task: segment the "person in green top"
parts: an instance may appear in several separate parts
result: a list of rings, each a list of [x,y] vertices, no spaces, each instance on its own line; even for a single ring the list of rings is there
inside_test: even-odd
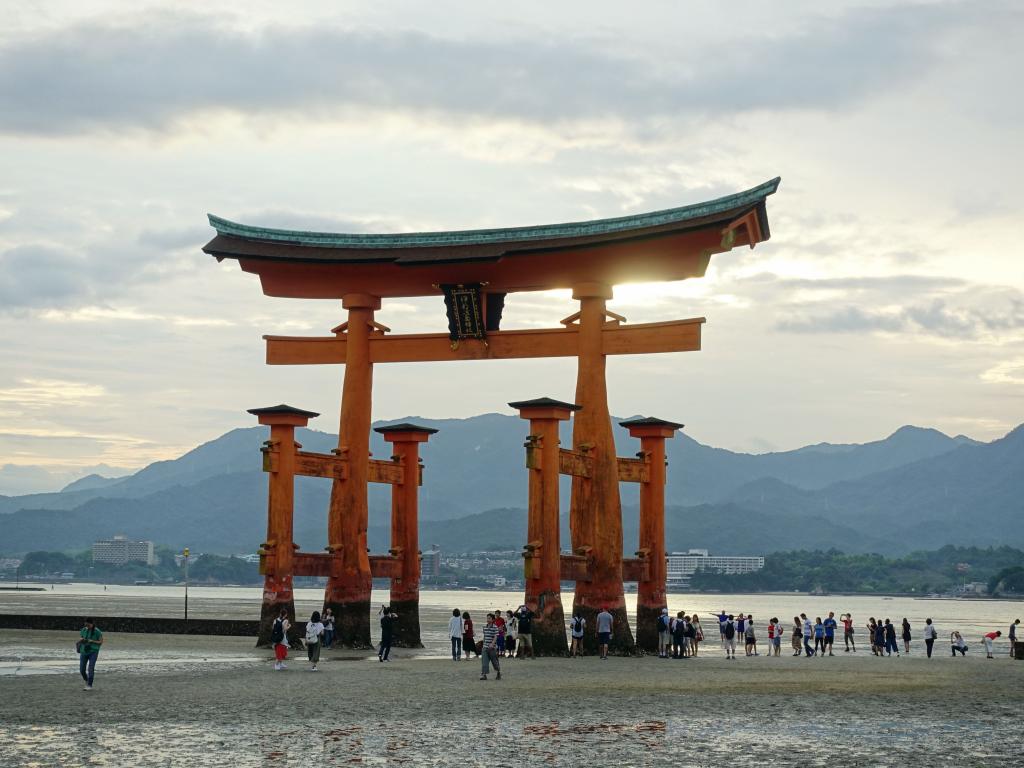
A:
[[[93,618],[85,618],[85,625],[80,632],[80,643],[79,647],[80,659],[80,673],[86,684],[84,690],[89,691],[93,690],[94,671],[100,648],[103,643],[103,634],[96,626]]]

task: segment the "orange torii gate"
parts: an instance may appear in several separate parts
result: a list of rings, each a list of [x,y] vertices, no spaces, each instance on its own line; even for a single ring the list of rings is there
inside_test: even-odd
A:
[[[625,610],[623,579],[640,581],[639,638],[646,647],[656,614],[664,604],[664,441],[679,425],[657,420],[625,426],[642,441],[642,459],[622,461],[616,457],[608,408],[605,371],[607,356],[700,350],[701,318],[629,325],[605,306],[616,283],[676,281],[704,275],[712,255],[743,245],[751,247],[769,237],[765,199],[777,190],[778,178],[749,190],[700,204],[620,218],[510,229],[396,234],[330,234],[252,227],[209,216],[217,235],[203,249],[219,260],[236,259],[244,271],[258,274],[265,294],[280,297],[340,299],[349,316],[327,336],[308,338],[265,336],[268,364],[345,364],[338,447],[332,456],[301,453],[287,433],[313,414],[284,406],[253,411],[272,431],[265,464],[271,473],[270,517],[262,561],[267,580],[263,614],[290,602],[291,575],[310,572],[328,576],[325,604],[336,612],[338,641],[349,645],[368,646],[370,585],[373,575],[392,578],[392,600],[414,609],[417,585],[407,581],[419,562],[414,544],[416,485],[411,471],[416,455],[410,447],[427,438],[427,432],[413,425],[392,435],[398,459],[390,463],[371,460],[369,451],[373,366],[380,363],[544,357],[577,357],[578,369],[575,404],[561,404],[566,415],[576,404],[572,449],[559,454],[559,467],[573,476],[570,515],[572,555],[561,557],[557,543],[531,538],[526,548],[527,601],[556,636],[555,617],[540,610],[540,597],[562,578],[576,579],[574,607],[591,622],[603,606],[615,615],[614,651],[631,652],[635,646]],[[297,553],[290,539],[291,476],[304,473],[332,479],[326,555]],[[502,309],[509,293],[570,288],[580,310],[562,321],[561,329],[500,330]],[[450,332],[394,335],[374,318],[385,298],[444,295]],[[393,485],[392,553],[373,557],[367,551],[367,483],[384,481]],[[619,480],[641,482],[642,538],[638,558],[624,559]],[[419,645],[418,616],[399,623],[398,640]],[[533,429],[550,429],[523,409]],[[540,535],[551,537],[550,521],[545,518]]]

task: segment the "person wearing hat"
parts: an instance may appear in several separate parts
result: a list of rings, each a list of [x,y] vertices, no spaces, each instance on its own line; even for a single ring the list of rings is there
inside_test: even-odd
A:
[[[658,654],[660,658],[668,658],[670,648],[672,639],[671,628],[671,621],[668,608],[662,608],[659,616],[657,620],[658,638]]]

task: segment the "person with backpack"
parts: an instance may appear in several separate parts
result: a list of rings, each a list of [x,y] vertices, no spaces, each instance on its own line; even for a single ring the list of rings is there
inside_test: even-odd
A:
[[[729,615],[724,625],[723,631],[726,654],[727,659],[735,660],[736,636],[737,631],[733,616]]]
[[[103,634],[97,627],[93,618],[85,618],[84,626],[80,631],[80,638],[76,645],[80,658],[80,674],[85,683],[84,691],[92,691],[96,664],[98,659],[98,654],[104,641]]]
[[[571,639],[570,646],[570,657],[576,658],[582,653],[582,642],[586,625],[586,620],[579,611],[576,611],[570,622],[570,635]]]
[[[671,632],[673,651],[673,658],[687,658],[689,654],[688,649],[688,641],[687,634],[689,630],[689,623],[684,613],[680,611],[674,621]]]
[[[669,654],[669,649],[672,644],[672,625],[669,614],[668,608],[662,608],[660,614],[657,619],[658,641],[658,654],[659,658],[668,658]]]
[[[272,626],[270,640],[273,646],[275,654],[275,670],[280,671],[286,669],[286,663],[289,647],[288,632],[291,626],[288,617],[287,609],[281,608],[278,616],[275,620]]]
[[[311,664],[311,671],[318,671],[317,666],[320,657],[321,639],[325,632],[325,627],[321,620],[321,616],[318,611],[314,611],[306,625],[305,636],[305,642],[307,653],[307,657]]]

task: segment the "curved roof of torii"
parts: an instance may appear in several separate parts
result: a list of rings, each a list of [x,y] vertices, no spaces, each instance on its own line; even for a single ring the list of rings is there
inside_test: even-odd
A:
[[[348,293],[366,293],[381,296],[410,296],[438,294],[437,283],[484,282],[492,292],[569,288],[581,282],[623,283],[668,281],[703,275],[711,254],[767,240],[769,232],[765,200],[778,189],[779,177],[748,190],[702,203],[630,216],[559,224],[497,229],[389,234],[341,234],[285,230],[243,225],[209,214],[209,222],[218,234],[202,249],[219,260],[237,259],[244,270],[259,274],[267,295],[336,299]]]

